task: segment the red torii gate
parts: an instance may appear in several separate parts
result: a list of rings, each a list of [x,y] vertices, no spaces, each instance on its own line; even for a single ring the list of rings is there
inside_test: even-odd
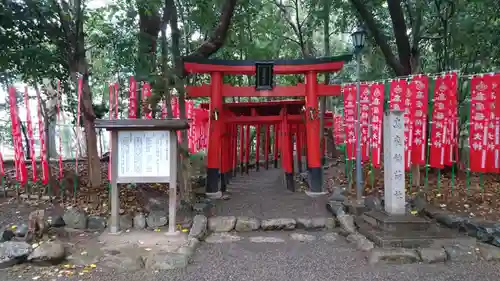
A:
[[[317,74],[324,72],[333,72],[341,70],[345,62],[351,59],[351,55],[344,56],[296,60],[277,60],[264,62],[247,60],[213,60],[202,58],[185,58],[183,62],[185,71],[189,73],[210,74],[211,78],[210,84],[199,86],[186,86],[188,97],[210,97],[210,111],[206,193],[208,197],[216,198],[222,196],[231,168],[235,168],[235,163],[228,163],[229,159],[235,159],[234,149],[225,148],[236,148],[235,139],[237,132],[236,124],[276,124],[281,124],[283,140],[282,147],[283,163],[287,180],[287,187],[293,190],[293,163],[290,156],[292,149],[290,123],[305,123],[306,131],[305,143],[307,143],[306,152],[311,191],[307,192],[311,196],[323,193],[320,136],[324,133],[320,131],[318,100],[318,96],[335,96],[340,94],[340,85],[331,85],[317,84]],[[305,97],[305,112],[298,114],[287,114],[287,106],[282,106],[278,113],[270,116],[258,116],[256,108],[250,115],[231,116],[231,111],[223,108],[223,97]],[[293,86],[273,86],[273,74],[305,74],[306,83]],[[223,84],[223,75],[256,75],[257,85],[239,87]],[[219,178],[222,178],[222,189],[219,189]],[[259,103],[254,103],[253,107],[257,107]],[[224,156],[229,153],[229,157]]]

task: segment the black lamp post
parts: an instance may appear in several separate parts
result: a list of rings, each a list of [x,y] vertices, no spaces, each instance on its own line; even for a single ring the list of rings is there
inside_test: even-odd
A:
[[[363,188],[362,180],[361,153],[361,139],[360,116],[360,74],[361,52],[365,44],[366,33],[362,26],[359,26],[351,35],[355,56],[356,54],[356,79],[357,83],[356,92],[357,116],[357,120],[356,127],[357,135],[356,158],[356,186],[358,204],[362,200]]]

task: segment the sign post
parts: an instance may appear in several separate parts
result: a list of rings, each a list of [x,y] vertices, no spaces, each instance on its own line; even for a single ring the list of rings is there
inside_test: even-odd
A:
[[[155,119],[127,119],[125,120],[96,120],[95,128],[103,128],[111,132],[111,209],[110,232],[115,234],[120,232],[119,219],[120,201],[118,183],[169,183],[169,219],[168,234],[175,234],[177,183],[177,131],[189,128],[187,121],[176,119],[159,120]]]

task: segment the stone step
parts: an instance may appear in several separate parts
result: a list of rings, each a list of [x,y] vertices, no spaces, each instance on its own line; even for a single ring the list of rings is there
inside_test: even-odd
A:
[[[423,231],[427,230],[432,227],[433,223],[430,221],[423,218],[412,215],[389,215],[382,211],[377,211],[373,211],[365,212],[361,217],[365,222],[369,224],[373,227],[381,230],[388,231]]]
[[[377,246],[385,248],[399,247],[408,248],[414,248],[429,247],[441,239],[450,239],[463,236],[451,230],[442,228],[435,226],[424,231],[405,230],[391,231],[386,231],[375,228],[361,219],[357,219],[356,223],[358,227],[358,231],[376,244]]]

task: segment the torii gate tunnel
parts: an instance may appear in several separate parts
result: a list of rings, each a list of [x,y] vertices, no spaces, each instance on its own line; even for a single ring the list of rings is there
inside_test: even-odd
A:
[[[250,150],[249,143],[249,126],[257,126],[256,132],[260,134],[260,126],[266,126],[265,163],[267,169],[270,127],[274,125],[275,143],[273,148],[275,167],[277,164],[278,150],[280,151],[282,167],[285,173],[287,188],[294,191],[293,162],[293,138],[298,151],[302,151],[301,146],[305,147],[310,190],[306,193],[311,196],[323,194],[322,173],[323,175],[320,139],[324,134],[320,129],[320,115],[318,110],[319,96],[340,96],[341,89],[340,85],[326,85],[317,83],[317,73],[341,71],[345,61],[351,60],[351,55],[344,56],[294,60],[254,61],[250,60],[213,60],[202,58],[185,58],[183,62],[185,71],[191,74],[210,74],[210,83],[200,86],[186,86],[188,97],[209,97],[209,130],[206,195],[211,198],[219,198],[226,189],[226,185],[237,165],[238,131],[240,132],[240,164],[246,162],[248,168]],[[224,104],[224,97],[305,97],[305,101],[301,100],[274,102],[240,103]],[[274,86],[274,74],[305,74],[305,83],[292,86]],[[256,86],[232,86],[223,83],[223,75],[256,75]],[[246,156],[243,160],[243,136],[246,135]],[[259,152],[260,138],[258,136],[255,150]],[[258,154],[256,152],[257,168],[259,163]],[[299,160],[302,152],[298,152]]]

